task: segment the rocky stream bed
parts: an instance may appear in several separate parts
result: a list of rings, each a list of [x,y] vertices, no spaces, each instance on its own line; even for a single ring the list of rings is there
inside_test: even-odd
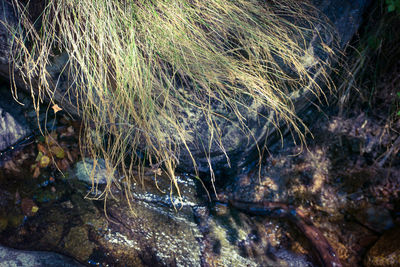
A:
[[[20,95],[18,99],[24,106],[16,105],[7,80],[0,85],[0,252],[0,267],[21,266],[262,266],[400,266],[400,118],[392,110],[400,106],[396,94],[400,85],[400,63],[381,77],[376,89],[365,92],[353,92],[344,110],[334,100],[332,106],[325,106],[318,102],[311,104],[307,95],[302,96],[301,117],[310,128],[313,136],[308,135],[306,145],[293,139],[288,131],[280,143],[277,137],[263,154],[262,162],[251,161],[229,173],[219,173],[214,188],[207,177],[201,180],[187,173],[177,173],[182,199],[172,187],[170,179],[161,169],[145,167],[137,170],[144,177],[131,186],[133,202],[127,202],[123,188],[116,185],[106,188],[105,180],[112,174],[125,186],[124,178],[115,173],[107,173],[104,161],[100,160],[95,164],[92,160],[81,156],[78,138],[82,124],[57,105],[44,105],[37,119],[29,96]],[[342,45],[349,41],[359,26],[368,1],[341,1],[315,0],[316,5],[334,22],[344,40]],[[9,36],[0,26],[0,55],[0,76],[9,77]],[[0,18],[12,22],[16,20],[10,4],[3,4]],[[41,135],[38,123],[50,130]],[[248,162],[247,155],[238,155],[242,162]],[[247,151],[246,142],[239,142],[242,150]],[[96,177],[97,184],[91,184],[90,175]]]
[[[170,193],[170,180],[158,169],[144,169],[145,180],[134,185],[133,196],[135,200],[130,209],[119,187],[112,188],[113,196],[109,196],[106,202],[94,199],[104,191],[105,170],[101,160],[95,168],[92,161],[80,157],[77,138],[80,124],[61,115],[54,130],[49,136],[34,136],[26,139],[13,149],[3,152],[0,173],[0,242],[3,246],[0,251],[0,265],[9,266],[18,261],[21,266],[55,266],[51,260],[63,262],[64,266],[322,266],[325,252],[332,253],[330,259],[338,260],[344,266],[399,266],[400,254],[400,195],[399,120],[389,121],[381,120],[387,104],[383,100],[382,108],[367,114],[361,105],[356,105],[340,117],[336,107],[309,110],[309,119],[314,121],[312,129],[315,138],[309,138],[307,148],[289,142],[283,146],[270,147],[261,168],[250,166],[223,186],[217,185],[217,197],[209,187],[210,199],[201,182],[187,174],[179,174],[179,181],[183,199],[179,201],[175,191]],[[100,184],[93,189],[85,166],[95,171]],[[323,238],[311,238],[306,226],[312,226],[311,233],[319,232]],[[49,253],[25,252],[19,250],[44,251]],[[381,95],[390,94],[389,89],[382,90]],[[290,217],[290,212],[297,212],[297,217]],[[328,245],[317,242],[324,238]],[[31,265],[35,260],[40,263]]]

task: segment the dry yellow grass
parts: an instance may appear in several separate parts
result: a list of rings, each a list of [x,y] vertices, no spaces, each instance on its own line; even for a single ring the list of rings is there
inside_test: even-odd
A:
[[[316,40],[322,53],[333,55],[333,44],[325,44],[320,34],[331,34],[331,29],[323,28],[320,14],[305,1],[289,0],[262,1],[250,0],[147,0],[57,0],[49,1],[38,20],[33,23],[26,12],[30,8],[14,0],[14,5],[21,13],[21,27],[15,31],[14,67],[22,73],[28,86],[38,81],[39,88],[31,88],[38,94],[32,94],[36,106],[47,95],[51,99],[57,89],[48,72],[48,65],[62,52],[68,55],[68,63],[63,71],[69,75],[71,89],[66,94],[72,94],[77,101],[75,105],[86,126],[81,138],[83,152],[94,158],[104,158],[111,174],[117,170],[126,178],[124,185],[129,199],[131,184],[136,178],[135,174],[146,164],[160,166],[169,174],[173,187],[180,191],[174,175],[180,149],[188,149],[193,133],[184,127],[179,119],[181,109],[192,107],[203,111],[210,129],[218,141],[218,131],[212,131],[216,126],[213,117],[220,116],[210,103],[214,101],[224,103],[235,115],[238,127],[246,129],[246,123],[239,111],[239,107],[248,108],[244,99],[250,98],[276,113],[274,121],[284,121],[302,138],[304,134],[302,122],[296,116],[290,94],[302,88],[309,88],[318,96],[323,93],[319,84],[330,83],[328,76],[329,62],[316,56],[311,42]],[[107,187],[117,181],[110,175]],[[314,79],[315,70],[319,71],[319,83]],[[195,167],[197,160],[192,158]]]

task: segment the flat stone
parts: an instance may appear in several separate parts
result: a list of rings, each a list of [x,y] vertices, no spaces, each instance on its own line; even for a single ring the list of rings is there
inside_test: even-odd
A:
[[[5,247],[0,245],[0,266],[5,267],[16,267],[14,266],[23,267],[29,267],[33,266],[38,267],[50,267],[54,266],[65,267],[84,267],[82,265],[72,259],[62,255],[56,253],[50,252],[28,251],[23,251]]]
[[[91,159],[84,159],[83,161],[79,161],[75,166],[74,171],[74,177],[75,177],[79,180],[92,185],[92,181],[91,177],[95,178],[94,179],[94,183],[97,184],[106,184],[107,182],[107,178],[110,174],[108,173],[106,168],[104,159],[99,159],[96,164],[96,166],[94,165],[94,161]]]

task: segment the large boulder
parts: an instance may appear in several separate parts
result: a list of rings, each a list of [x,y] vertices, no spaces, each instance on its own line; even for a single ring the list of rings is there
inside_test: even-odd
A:
[[[249,99],[247,104],[252,108],[239,107],[243,119],[246,123],[246,129],[237,126],[237,117],[229,108],[218,102],[212,104],[213,110],[220,114],[213,119],[219,130],[220,141],[210,140],[211,132],[209,128],[209,122],[206,118],[204,112],[189,107],[181,113],[182,122],[185,129],[190,129],[192,133],[191,140],[188,147],[192,155],[183,147],[179,156],[179,166],[183,171],[194,172],[192,156],[195,160],[199,171],[208,173],[211,166],[214,171],[224,171],[229,170],[234,171],[245,166],[249,161],[254,159],[258,154],[257,146],[263,146],[266,140],[270,142],[276,142],[277,138],[269,138],[276,133],[272,118],[274,114],[269,109]],[[363,13],[367,7],[369,0],[360,0],[356,1],[348,0],[335,1],[331,0],[313,0],[312,2],[321,12],[321,17],[326,15],[336,28],[341,50],[348,43],[360,25]],[[67,111],[73,114],[77,114],[73,99],[64,97],[69,88],[66,74],[61,74],[68,58],[65,54],[61,54],[49,65],[48,70],[58,87],[53,98]],[[10,57],[9,52],[12,38],[5,27],[0,24],[0,75],[8,79],[10,75],[9,70]],[[313,95],[311,91],[306,88],[302,88],[298,91],[292,92],[291,96],[296,112],[300,117],[312,103]],[[11,5],[7,1],[0,5],[0,21],[5,21],[11,25],[17,23],[17,17]],[[327,60],[328,55],[319,49],[320,41],[310,41],[315,52],[312,59],[308,59],[306,64],[314,65],[312,61],[318,59]],[[315,31],[314,35],[322,38],[324,43],[331,44],[330,34],[321,34],[320,29],[326,29],[325,25],[315,25]],[[26,88],[18,74],[13,79],[19,87]],[[315,80],[320,80],[319,71],[314,69]],[[166,129],[166,133],[171,134],[172,130]],[[325,19],[319,23],[327,23]],[[225,148],[221,150],[221,144]]]

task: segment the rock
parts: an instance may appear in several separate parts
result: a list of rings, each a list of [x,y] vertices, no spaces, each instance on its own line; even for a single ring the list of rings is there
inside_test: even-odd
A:
[[[133,201],[130,207],[120,190],[113,186],[111,192],[113,196],[107,199],[106,206],[103,200],[90,200],[93,195],[87,192],[87,184],[77,179],[56,179],[55,183],[61,183],[59,191],[63,191],[62,198],[40,203],[40,210],[35,216],[27,218],[23,224],[9,224],[6,231],[0,232],[0,242],[8,246],[22,249],[55,251],[74,258],[87,265],[114,266],[269,266],[312,266],[307,256],[310,251],[306,250],[299,254],[292,252],[289,244],[285,243],[286,228],[279,222],[261,220],[257,221],[242,213],[238,213],[227,206],[219,205],[210,209],[210,202],[198,196],[202,189],[191,177],[181,176],[177,177],[182,196],[181,202],[176,192],[167,193],[170,189],[170,179],[164,174],[156,176],[148,175],[133,185]],[[10,194],[11,199],[0,208],[7,214],[20,210],[20,205],[13,202],[15,192]],[[25,192],[31,185],[23,185],[18,189]],[[64,176],[76,176],[75,168]],[[69,266],[66,259],[64,265],[56,264],[52,266]],[[104,185],[98,185],[99,191],[104,190]],[[40,188],[36,191],[44,190]]]
[[[217,215],[203,207],[194,207],[194,214],[202,235],[202,253],[203,261],[207,263],[211,266],[313,266],[306,256],[309,251],[305,251],[305,254],[295,252],[286,248],[284,244],[285,237],[284,236],[285,227],[276,221],[264,220],[252,220],[247,215],[231,210],[224,216],[215,216]]]
[[[368,223],[375,226],[376,227],[372,227],[373,229],[377,229],[382,231],[385,230],[392,228],[394,225],[392,218],[389,211],[387,209],[380,207],[379,207],[374,206],[367,209]]]
[[[9,33],[6,25],[16,25],[17,21],[17,17],[11,5],[8,1],[3,1],[0,6],[1,16],[0,14],[0,20],[5,23],[0,23],[0,72],[3,74],[9,75],[8,70],[6,69],[8,65],[10,60],[10,56],[12,37]]]
[[[88,235],[88,231],[85,227],[81,227],[78,226],[71,228],[69,232],[64,241],[65,243],[65,248],[66,252],[70,255],[72,255],[77,259],[82,262],[84,262],[89,258],[92,253],[94,248],[94,244],[93,243],[89,241]]]
[[[364,225],[377,232],[381,233],[393,227],[394,223],[389,211],[383,207],[377,206],[367,203],[367,204],[358,206],[354,213],[355,218]]]
[[[107,172],[105,163],[104,159],[99,159],[96,163],[96,168],[94,165],[94,161],[91,159],[85,159],[84,161],[80,161],[76,163],[74,173],[78,180],[82,181],[89,184],[92,184],[92,180],[91,177],[94,177],[95,184],[106,184],[107,182],[107,178],[111,175],[113,175]]]
[[[371,248],[367,253],[365,258],[364,263],[366,267],[391,266],[400,266],[400,228],[398,226],[394,228],[385,232],[375,244]]]
[[[250,100],[247,106],[252,106],[251,110],[243,107],[239,107],[242,118],[246,123],[246,134],[242,134],[244,129],[237,127],[238,120],[230,109],[218,102],[212,104],[213,110],[218,112],[221,116],[216,116],[212,119],[220,131],[221,142],[210,141],[211,131],[202,111],[190,108],[181,111],[180,117],[183,121],[183,128],[193,131],[192,140],[188,145],[196,162],[199,171],[208,173],[211,164],[217,176],[223,170],[235,171],[243,167],[258,155],[256,147],[257,143],[262,145],[266,139],[270,142],[276,142],[276,138],[270,138],[275,131],[273,125],[267,118],[272,112]],[[336,27],[342,48],[351,38],[359,27],[363,13],[369,2],[368,0],[343,0],[339,1],[327,0],[313,0],[313,4],[329,17],[332,22]],[[48,70],[57,82],[58,88],[54,97],[64,109],[73,114],[78,114],[73,104],[75,99],[68,101],[68,97],[64,97],[65,92],[69,89],[66,75],[61,75],[64,66],[68,60],[66,53],[61,53],[52,63]],[[295,106],[296,112],[301,118],[311,104],[312,94],[309,90],[302,89],[297,92],[293,92],[292,100]],[[193,172],[194,168],[191,155],[182,147],[179,160],[179,167],[187,172]],[[6,2],[0,8],[0,20],[7,20],[14,24],[17,18],[12,12],[12,8]],[[0,73],[4,78],[9,78],[8,67],[9,59],[6,54],[0,54],[2,57],[0,63]],[[11,40],[4,28],[0,28],[0,35],[4,37],[0,39],[0,48],[10,47],[9,41]],[[317,58],[326,59],[327,55],[320,52],[318,41],[312,44]],[[21,78],[16,77],[15,81],[22,88],[24,88]],[[328,34],[323,37],[325,42],[330,43]],[[208,148],[209,157],[204,152],[204,147]],[[318,80],[318,71],[316,70],[315,79]],[[225,151],[221,149],[220,143],[224,145]],[[324,28],[322,24],[315,27]],[[226,155],[230,158],[228,163]],[[166,129],[166,133],[172,132]],[[71,97],[75,94],[69,94]]]
[[[0,85],[0,92],[1,96],[0,101],[0,151],[6,150],[8,148],[26,137],[32,132],[23,114],[23,110],[20,104],[17,103],[12,97],[10,89]]]
[[[319,9],[332,21],[340,35],[340,42],[342,47],[346,45],[357,31],[362,22],[362,16],[369,4],[370,4],[371,0],[353,0],[355,1],[341,0],[332,1],[330,0],[312,0],[311,2]]]
[[[16,266],[23,267],[29,267],[33,266],[38,267],[51,267],[55,266],[64,267],[84,267],[72,259],[62,255],[51,252],[27,251],[18,250],[5,247],[0,245],[0,266],[5,267],[12,267]]]

